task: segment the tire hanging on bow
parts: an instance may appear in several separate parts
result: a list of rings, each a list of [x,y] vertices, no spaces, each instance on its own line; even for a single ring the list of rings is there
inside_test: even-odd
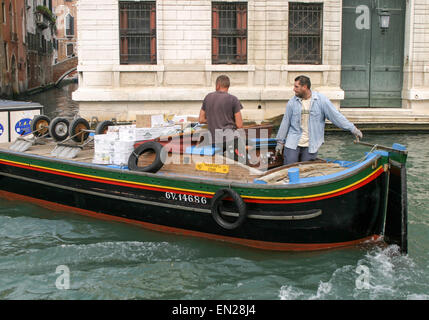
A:
[[[213,218],[219,226],[225,229],[230,230],[236,229],[242,225],[246,219],[247,215],[247,209],[246,205],[244,201],[237,192],[229,188],[224,188],[217,191],[212,199],[211,213]],[[231,197],[235,206],[237,207],[238,211],[238,218],[233,222],[228,222],[221,216],[226,213],[222,212],[223,206],[222,204],[224,199],[228,197]]]

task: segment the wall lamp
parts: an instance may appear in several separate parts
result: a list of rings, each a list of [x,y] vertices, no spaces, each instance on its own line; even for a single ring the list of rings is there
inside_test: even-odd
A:
[[[383,32],[387,30],[389,28],[390,20],[390,12],[385,10],[381,10],[379,13],[379,21],[380,27]]]

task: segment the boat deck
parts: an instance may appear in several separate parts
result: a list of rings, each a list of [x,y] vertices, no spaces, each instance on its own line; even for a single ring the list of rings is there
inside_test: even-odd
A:
[[[336,163],[328,163],[323,160],[299,163],[291,165],[273,167],[266,163],[249,166],[227,158],[221,155],[209,156],[205,156],[192,154],[171,154],[170,152],[165,163],[157,173],[170,176],[194,177],[216,180],[228,180],[247,183],[254,183],[257,179],[259,183],[274,184],[282,184],[289,183],[288,174],[288,169],[295,167],[300,168],[300,177],[311,177],[327,175],[347,169]],[[50,138],[38,139],[44,144],[33,144],[23,153],[36,155],[55,159],[57,157],[51,153],[55,148],[57,144],[54,140]],[[103,166],[110,166],[106,164],[100,164],[94,163],[94,152],[93,143],[90,142],[78,152],[74,158],[69,160]],[[151,152],[147,152],[139,157],[138,166],[143,167],[152,163],[155,159],[155,153]],[[8,150],[13,143],[0,143],[0,149]]]
[[[57,158],[51,154],[57,144],[53,139],[46,138],[48,139],[41,139],[40,144],[34,144],[25,151],[25,153],[48,157],[53,158]],[[91,163],[94,157],[94,153],[93,144],[89,144],[89,145],[85,147],[79,152],[75,158],[73,158],[74,161]],[[0,149],[8,149],[14,142],[9,143],[0,143]]]

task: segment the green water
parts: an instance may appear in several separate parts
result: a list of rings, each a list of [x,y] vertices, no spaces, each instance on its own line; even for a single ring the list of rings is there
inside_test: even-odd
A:
[[[409,255],[399,255],[397,246],[372,245],[308,253],[287,253],[269,252],[237,246],[221,242],[149,231],[133,225],[99,220],[63,211],[52,211],[32,204],[0,199],[0,299],[294,299],[304,300],[322,299],[429,299],[429,134],[413,133],[376,134],[365,133],[364,141],[389,146],[395,141],[406,145],[409,151],[407,166],[408,174],[409,234]],[[361,157],[369,148],[353,144],[350,133],[327,133],[325,145],[321,149],[319,155],[323,157],[353,160]],[[63,272],[56,273],[57,266],[66,266],[69,271],[69,289],[59,289],[56,285]],[[359,268],[366,268],[365,287],[361,285]]]

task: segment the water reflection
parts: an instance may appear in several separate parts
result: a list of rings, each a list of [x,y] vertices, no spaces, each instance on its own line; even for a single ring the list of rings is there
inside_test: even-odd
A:
[[[46,91],[31,95],[20,96],[18,100],[30,101],[37,102],[44,106],[44,114],[52,119],[58,116],[69,118],[73,118],[79,111],[79,107],[78,103],[72,100],[72,93],[79,88],[77,82],[70,82],[62,81],[63,85],[59,87],[55,87]]]

